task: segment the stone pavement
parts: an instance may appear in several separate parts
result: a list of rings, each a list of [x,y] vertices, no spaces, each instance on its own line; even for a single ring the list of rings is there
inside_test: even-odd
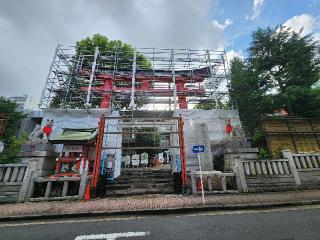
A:
[[[40,215],[50,215],[69,214],[101,212],[130,211],[148,209],[166,209],[198,207],[203,206],[201,195],[197,196],[167,195],[140,195],[142,196],[121,197],[113,198],[93,199],[90,201],[66,201],[44,202],[34,202],[7,204],[0,205],[0,217]],[[281,192],[235,194],[227,194],[205,195],[205,206],[228,207],[226,206],[247,205],[272,204],[301,202],[302,201],[320,201],[320,190],[309,190],[305,191]]]

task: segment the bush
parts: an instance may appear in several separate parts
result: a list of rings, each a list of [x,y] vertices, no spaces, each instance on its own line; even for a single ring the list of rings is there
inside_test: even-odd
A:
[[[17,161],[17,156],[20,151],[21,145],[27,141],[27,139],[26,135],[22,135],[22,136],[18,138],[14,136],[8,138],[7,141],[3,142],[5,143],[5,147],[3,152],[0,155],[0,163],[4,164],[5,163],[13,163]]]

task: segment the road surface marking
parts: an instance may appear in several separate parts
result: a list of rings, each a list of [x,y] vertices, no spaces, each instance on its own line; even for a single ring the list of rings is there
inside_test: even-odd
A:
[[[151,233],[149,232],[123,232],[125,233],[120,233],[102,234],[97,234],[85,235],[81,235],[76,237],[75,240],[114,240],[118,238],[138,237],[143,236],[147,236]]]

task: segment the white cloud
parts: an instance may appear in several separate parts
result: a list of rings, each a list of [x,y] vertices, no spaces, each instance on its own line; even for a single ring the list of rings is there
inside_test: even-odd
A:
[[[213,20],[212,23],[213,24],[215,28],[223,30],[227,27],[231,25],[233,22],[234,21],[228,18],[226,19],[225,19],[223,23],[219,23],[217,20]]]
[[[305,13],[298,16],[295,16],[286,21],[283,25],[284,26],[289,28],[293,31],[297,33],[299,33],[303,36],[312,33],[314,38],[317,40],[320,40],[320,15],[316,17],[314,17],[308,14]]]
[[[240,51],[231,50],[227,52],[226,51],[227,63],[228,61],[228,66],[230,66],[230,64],[234,57],[239,57],[240,59],[244,59],[243,53]]]
[[[251,17],[248,15],[247,14],[245,18],[248,20],[254,20],[259,17],[261,12],[261,8],[264,2],[264,0],[253,0],[253,15]]]
[[[220,25],[213,25],[209,17],[218,15],[218,0],[160,0],[152,0],[148,1],[140,0],[107,0],[103,1],[95,0],[71,0],[67,1],[59,0],[22,0],[18,1],[6,0],[0,0],[0,52],[0,94],[5,96],[20,95],[24,93],[39,96],[43,87],[55,47],[59,43],[72,45],[78,40],[96,33],[104,35],[111,39],[118,39],[138,47],[175,48],[210,49],[219,49],[224,47],[226,43],[224,28],[231,24],[231,20],[227,19]]]

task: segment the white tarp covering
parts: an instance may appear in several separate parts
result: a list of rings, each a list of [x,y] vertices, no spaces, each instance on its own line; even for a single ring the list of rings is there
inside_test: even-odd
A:
[[[55,139],[63,130],[63,128],[98,128],[99,119],[102,115],[107,116],[119,116],[119,111],[112,111],[96,109],[83,110],[73,109],[69,110],[61,109],[44,109],[44,115],[42,123],[42,128],[46,123],[48,119],[54,119],[53,130],[50,138]],[[105,154],[104,151],[108,154],[112,154],[115,156],[114,177],[115,178],[120,175],[121,157],[121,149],[110,149],[102,151],[102,158]],[[107,146],[110,147],[121,147],[122,143],[122,134],[110,134],[104,137],[103,143],[103,147]],[[121,130],[117,129],[121,126],[117,126],[117,119],[113,119],[111,120],[106,120],[106,124],[105,131],[117,131],[121,132]],[[63,145],[56,145],[56,152],[61,152]]]
[[[219,143],[226,140],[229,137],[225,129],[227,119],[230,120],[232,126],[240,126],[240,121],[239,116],[237,110],[201,110],[199,109],[195,110],[191,110],[176,110],[174,113],[175,116],[182,116],[184,123],[184,133],[185,147],[186,161],[187,169],[193,168],[197,168],[198,164],[197,155],[192,153],[192,145],[206,145],[206,151],[210,151],[209,157],[211,154],[210,143]],[[212,159],[204,159],[204,154],[200,154],[201,158],[203,170],[214,170],[212,169],[206,169],[208,168],[212,168]],[[207,136],[209,143],[205,144],[205,141],[201,137],[199,132],[201,124],[204,125],[207,130]]]
[[[105,151],[107,155],[111,155],[115,156],[113,177],[116,178],[120,175],[121,169],[122,150],[120,149],[109,149],[101,151],[104,155],[103,151]],[[122,134],[106,134],[108,135],[104,135],[103,146],[114,147],[121,148],[122,144]],[[121,125],[118,125],[119,119],[106,119],[105,132],[122,132],[121,127]],[[112,111],[111,116],[115,117],[119,117],[120,115],[118,111]]]

